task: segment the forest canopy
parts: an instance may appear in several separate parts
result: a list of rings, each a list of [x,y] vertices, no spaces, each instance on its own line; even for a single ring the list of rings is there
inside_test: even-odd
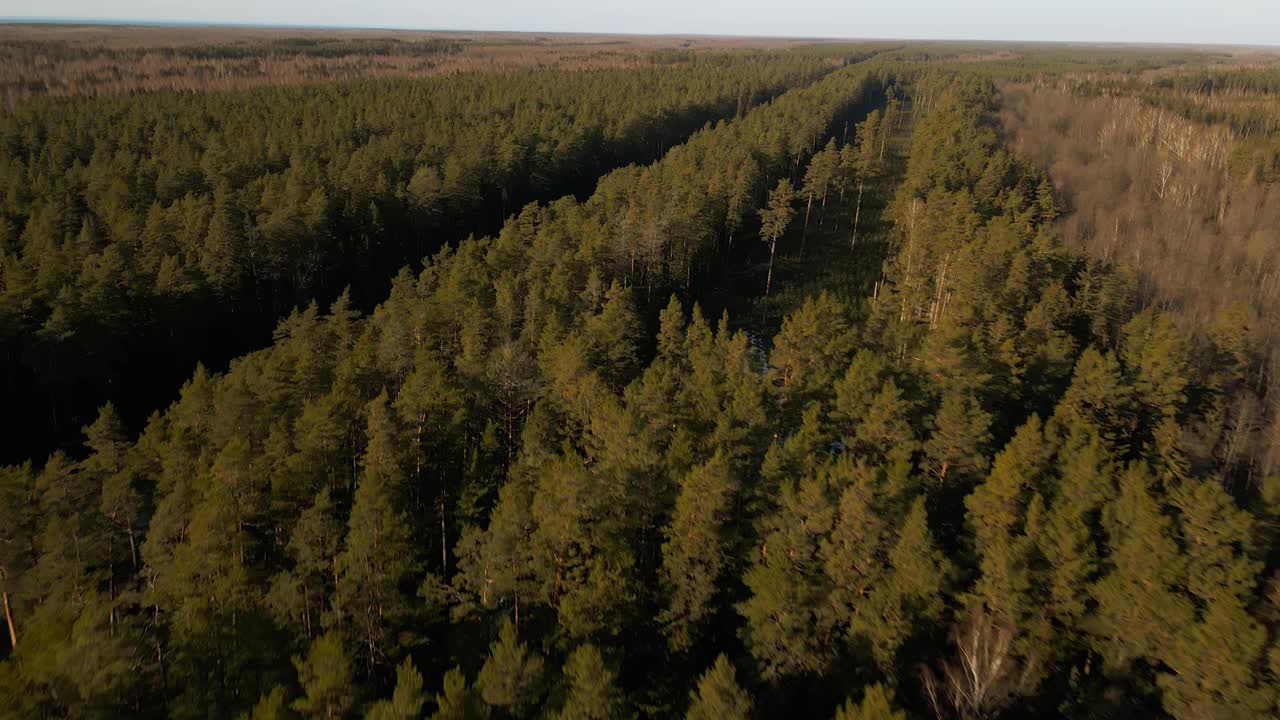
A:
[[[1255,98],[1274,100],[1273,70],[1239,67],[1221,53],[923,43],[880,47],[666,48],[636,67],[476,71],[445,77],[345,79],[267,87],[26,98],[0,120],[0,342],[14,430],[0,466],[0,692],[12,717],[527,718],[1252,718],[1280,713],[1280,581],[1280,400],[1273,172],[1250,158],[1277,137],[1239,119]]]

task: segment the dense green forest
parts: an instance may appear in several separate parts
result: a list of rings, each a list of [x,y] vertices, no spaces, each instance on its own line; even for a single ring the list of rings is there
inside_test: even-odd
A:
[[[38,449],[50,437],[71,448],[100,403],[113,398],[133,426],[172,395],[199,360],[220,368],[229,358],[266,343],[277,319],[314,298],[326,304],[348,287],[354,305],[365,310],[385,296],[390,277],[448,242],[498,229],[505,216],[530,200],[589,193],[600,172],[633,161],[650,160],[706,123],[733,117],[793,86],[805,84],[840,65],[841,54],[715,54],[631,70],[540,71],[421,80],[371,80],[193,95],[173,92],[102,99],[38,98],[0,120],[0,351],[5,394],[36,412],[30,417],[6,419],[4,429],[22,445]]]
[[[2,717],[487,718],[1254,718],[1280,713],[1280,474],[1261,429],[1240,446],[1240,405],[1254,407],[1257,428],[1274,427],[1269,295],[1241,293],[1202,312],[1160,266],[1140,261],[1151,240],[1135,231],[1126,252],[1100,251],[1071,218],[1114,209],[1084,192],[1051,154],[1014,152],[1034,135],[1017,124],[1046,109],[1019,93],[1070,92],[1079,109],[1106,88],[1131,86],[1155,66],[1193,77],[1212,56],[921,45],[881,52],[688,53],[659,68],[525,72],[214,93],[36,100],[0,120],[5,151],[4,315],[8,378],[146,361],[152,414],[140,425],[120,408],[146,406],[101,374],[77,445],[46,453],[55,432],[23,417],[40,444],[15,444],[0,474],[0,580],[8,637],[0,658]],[[280,318],[270,339],[228,351],[213,333],[224,312],[234,324]],[[130,343],[174,343],[184,367],[168,355],[140,361]],[[1083,157],[1068,130],[1087,118],[1052,116],[1067,156]],[[1236,283],[1227,267],[1205,275],[1210,290]],[[1091,167],[1120,174],[1119,149]],[[1183,117],[1218,138],[1220,119]],[[1255,171],[1246,182],[1266,193],[1275,179]],[[1254,237],[1220,220],[1213,233]],[[1135,91],[1134,107],[1165,107]],[[35,395],[13,395],[35,417]]]

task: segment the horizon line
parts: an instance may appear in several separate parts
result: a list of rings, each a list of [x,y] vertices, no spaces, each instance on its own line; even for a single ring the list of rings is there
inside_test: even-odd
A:
[[[360,31],[540,35],[617,36],[643,38],[679,37],[844,42],[936,42],[1008,44],[1079,45],[1122,47],[1178,47],[1209,48],[1280,49],[1280,44],[1203,41],[1140,41],[1069,39],[1008,39],[969,37],[839,36],[778,35],[750,33],[669,32],[646,33],[606,30],[527,30],[366,25],[181,20],[77,17],[0,16],[0,26],[38,25],[100,27],[205,28]]]

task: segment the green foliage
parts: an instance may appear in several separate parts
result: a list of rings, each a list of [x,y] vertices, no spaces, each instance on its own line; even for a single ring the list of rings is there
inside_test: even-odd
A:
[[[480,671],[477,682],[483,701],[489,706],[518,716],[538,702],[543,693],[543,659],[530,652],[529,648],[518,639],[515,625],[508,619],[503,622],[498,637],[490,647],[489,655]]]
[[[35,97],[6,113],[0,123],[0,221],[7,227],[0,248],[0,341],[7,349],[4,371],[23,400],[70,414],[72,430],[126,383],[133,416],[170,399],[169,391],[149,387],[158,375],[176,384],[197,360],[219,362],[266,342],[271,324],[314,298],[327,303],[346,285],[366,308],[383,298],[388,277],[453,241],[493,229],[526,202],[580,192],[605,171],[635,162],[650,162],[709,123],[725,120],[832,72],[834,55],[769,52],[699,54],[681,63],[583,71],[546,68],[404,79],[368,77],[338,81],[308,81],[213,92],[165,91],[72,98]],[[276,43],[302,54],[322,49],[325,57],[344,58],[347,46],[360,47],[358,63],[381,63],[367,52],[392,51],[403,60],[418,41],[315,39],[296,47],[282,39],[241,45],[163,48],[162,55],[194,52],[193,58],[257,60],[277,52]],[[6,423],[35,447],[50,448],[69,439],[55,424],[30,418],[35,428]]]
[[[669,591],[670,606],[662,618],[669,623],[668,636],[674,650],[686,649],[695,642],[701,626],[716,606],[715,597],[725,571],[730,567],[737,544],[733,535],[733,513],[738,483],[723,456],[717,453],[710,461],[693,469],[681,483],[666,541],[663,545],[663,575]]]
[[[563,671],[568,685],[565,699],[555,717],[565,720],[612,720],[629,717],[624,699],[616,684],[616,675],[609,667],[601,653],[593,645],[585,644],[575,649],[566,659]]]
[[[421,717],[423,707],[426,699],[423,693],[423,679],[420,673],[415,669],[411,660],[407,658],[397,667],[395,688],[391,699],[378,701],[369,708],[365,715],[366,720],[416,720]]]
[[[400,508],[404,496],[404,473],[399,456],[401,448],[385,394],[381,394],[368,407],[368,442],[362,475],[355,491],[344,549],[334,560],[336,580],[335,611],[351,625],[352,635],[361,639],[366,663],[380,663],[392,650],[393,631],[411,610],[402,588],[415,569],[407,520]]]
[[[305,656],[295,656],[293,660],[303,692],[302,696],[292,703],[292,708],[306,717],[336,718],[344,716],[354,708],[356,700],[356,690],[353,658],[339,634],[330,632],[319,637],[312,643]]]
[[[745,720],[750,716],[752,708],[752,699],[737,683],[735,668],[725,655],[721,654],[710,669],[699,679],[697,689],[691,693],[691,703],[686,715],[687,720]]]
[[[290,707],[285,688],[277,686],[263,696],[248,715],[248,720],[288,720],[295,717]]]
[[[395,277],[377,309],[362,316],[344,294],[325,311],[314,303],[280,320],[272,343],[212,373],[200,366],[170,405],[134,434],[123,404],[103,406],[77,451],[0,469],[0,588],[7,608],[0,650],[0,689],[19,716],[482,718],[802,715],[902,719],[905,707],[946,717],[1042,716],[1253,717],[1275,712],[1277,483],[1241,455],[1265,444],[1272,413],[1256,385],[1265,374],[1239,317],[1203,335],[1142,304],[1130,277],[1056,244],[1052,185],[1000,143],[988,71],[912,64],[822,68],[747,55],[659,82],[675,94],[601,112],[598,125],[657,104],[682,108],[793,75],[741,79],[749,66],[804,68],[823,78],[775,98],[735,96],[736,120],[708,126],[653,164],[610,172],[590,197],[525,207],[494,236],[462,240]],[[394,237],[399,223],[443,228],[461,207],[485,208],[527,181],[527,158],[578,157],[662,131],[618,126],[610,140],[563,118],[566,88],[595,87],[620,75],[587,70],[564,85],[471,84],[475,109],[444,103],[412,137],[355,110],[380,83],[351,85],[332,111],[351,120],[314,157],[283,140],[255,161],[223,136],[187,159],[192,178],[148,179],[120,153],[80,162],[87,208],[46,207],[61,194],[41,168],[67,166],[43,138],[0,134],[36,185],[10,190],[30,215],[1,234],[5,332],[42,313],[40,343],[75,342],[87,315],[131,305],[109,282],[82,283],[58,261],[34,266],[10,252],[78,253],[75,267],[133,284],[153,251],[175,259],[164,292],[194,292],[222,307],[284,267],[260,254],[267,229],[320,243],[348,241],[313,231],[339,220],[357,261]],[[739,313],[741,268],[763,271],[763,249],[732,244],[735,231],[780,239],[797,208],[767,191],[800,179],[820,215],[805,237],[821,265],[873,264],[874,287],[831,287],[820,279],[782,276],[782,284],[811,283],[776,325]],[[506,102],[511,133],[429,137]],[[862,212],[866,241],[850,250],[825,227]],[[323,187],[342,189],[315,202],[318,226],[277,216]],[[140,184],[184,191],[126,218]],[[333,186],[302,184],[303,169],[335,178]],[[277,91],[303,100],[335,89]],[[709,319],[697,303],[736,309]],[[106,131],[85,119],[84,143]],[[860,207],[853,182],[877,198]],[[202,99],[213,118],[226,99]],[[544,113],[523,105],[543,93]]]
[[[432,716],[433,720],[484,720],[490,716],[490,708],[485,703],[476,689],[468,687],[465,676],[461,670],[455,667],[445,674],[443,684],[443,692],[436,696],[436,710]]]
[[[850,699],[836,711],[835,720],[906,720],[907,714],[900,710],[895,710],[892,704],[892,693],[881,685],[875,684],[867,687],[860,702],[856,704]]]

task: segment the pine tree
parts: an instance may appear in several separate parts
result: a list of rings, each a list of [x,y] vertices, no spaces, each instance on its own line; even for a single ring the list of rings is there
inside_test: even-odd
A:
[[[1116,450],[1129,441],[1136,421],[1136,412],[1131,389],[1122,376],[1120,364],[1111,352],[1102,353],[1090,346],[1083,351],[1077,361],[1072,381],[1055,410],[1055,415],[1063,424],[1070,425],[1085,423],[1093,427],[1096,434],[1109,444],[1109,449]]]
[[[234,296],[243,277],[244,249],[243,224],[232,189],[225,185],[219,185],[215,190],[212,216],[209,222],[207,236],[204,241],[200,258],[200,267],[211,286],[226,296]]]
[[[1172,672],[1159,675],[1158,682],[1163,690],[1162,704],[1169,713],[1180,720],[1209,717],[1262,717],[1273,709],[1277,700],[1276,688],[1262,668],[1267,646],[1267,631],[1236,599],[1225,597],[1208,604],[1200,619],[1190,626],[1179,626],[1170,637],[1171,645],[1164,650],[1160,659]]]
[[[878,174],[880,169],[879,156],[876,146],[879,132],[880,119],[879,110],[872,110],[857,129],[857,149],[842,159],[846,164],[847,171],[857,179],[858,191],[851,237],[851,247],[856,246],[862,204],[866,181]]]
[[[7,632],[5,636],[11,651],[17,648],[19,637],[17,616],[23,600],[23,588],[30,580],[27,575],[36,560],[36,537],[39,519],[35,479],[30,463],[18,466],[0,466],[0,603],[3,607]]]
[[[568,685],[566,697],[562,706],[554,716],[560,720],[617,720],[631,716],[626,712],[624,699],[616,684],[616,674],[609,667],[601,653],[592,644],[583,644],[574,650],[566,660],[564,670]]]
[[[423,692],[423,677],[414,667],[411,658],[406,658],[396,669],[396,683],[391,700],[378,701],[371,706],[365,716],[366,720],[419,720],[425,700]]]
[[[768,529],[755,562],[743,577],[751,596],[738,607],[746,622],[742,637],[766,680],[806,672],[821,672],[830,660],[829,636],[819,624],[828,592],[819,557],[821,539],[830,533],[834,517],[834,507],[825,473],[803,478],[797,485],[784,484],[778,510],[767,521]]]
[[[795,412],[815,401],[829,403],[832,385],[847,370],[854,343],[846,307],[831,294],[824,292],[805,299],[804,304],[784,320],[774,342],[769,358],[768,382],[790,412]]]
[[[331,631],[317,638],[310,646],[305,657],[295,656],[293,660],[304,695],[292,703],[293,709],[308,717],[330,720],[343,717],[354,707],[356,690],[354,679],[354,664],[339,634]]]
[[[458,544],[459,572],[454,581],[479,596],[481,606],[487,608],[509,603],[516,620],[537,592],[538,578],[534,574],[535,565],[531,538],[538,526],[529,510],[535,497],[532,485],[526,478],[514,478],[501,487],[487,530],[474,529],[464,532]]]
[[[296,717],[290,706],[285,688],[277,685],[268,693],[263,695],[249,713],[248,720],[290,720]]]
[[[487,720],[490,715],[490,708],[484,702],[475,688],[469,688],[464,674],[460,668],[456,667],[449,670],[444,676],[442,693],[436,696],[436,710],[432,716],[432,720]]]
[[[489,655],[480,671],[477,682],[483,700],[489,706],[519,717],[526,709],[533,707],[542,696],[543,659],[530,652],[526,645],[519,641],[515,626],[509,619],[505,619],[500,628],[498,638],[491,644]]]
[[[972,395],[947,394],[933,420],[933,430],[924,448],[929,460],[931,471],[939,484],[962,483],[987,470],[988,464],[986,450],[991,440],[990,427],[993,417],[986,412]]]
[[[880,356],[867,349],[861,349],[856,352],[842,376],[837,376],[834,383],[835,397],[830,417],[847,443],[852,442],[854,428],[861,422],[884,383],[890,376],[888,363]]]
[[[1175,586],[1184,577],[1186,561],[1173,536],[1172,522],[1162,512],[1152,491],[1152,480],[1149,469],[1136,463],[1126,469],[1120,479],[1117,497],[1104,509],[1104,525],[1112,551],[1109,558],[1112,569],[1092,587],[1091,593],[1098,606],[1088,627],[1096,639],[1095,648],[1118,668],[1138,658],[1160,658],[1172,645],[1176,635],[1192,625],[1194,618],[1192,605],[1176,591]]]
[[[974,587],[975,599],[1000,621],[1017,624],[1036,617],[1034,594],[1042,588],[1035,567],[1036,540],[1044,501],[1039,493],[1046,483],[1044,475],[1053,452],[1038,416],[1033,416],[1017,432],[1012,440],[996,457],[988,478],[965,499],[969,524],[972,528],[981,574]],[[1022,628],[1024,636],[1031,628]]]
[[[725,655],[721,654],[710,669],[700,678],[697,689],[691,693],[691,704],[686,714],[686,720],[745,720],[750,716],[752,705],[751,697],[737,684],[735,668]]]
[[[806,235],[809,224],[810,215],[815,197],[820,198],[824,216],[828,192],[838,171],[839,155],[833,137],[822,150],[811,157],[803,180],[801,192],[805,197],[805,210],[804,228]],[[800,257],[804,254],[803,233]]]
[[[883,492],[873,470],[863,464],[841,472],[854,477],[840,497],[839,507],[831,533],[822,543],[823,568],[832,585],[828,601],[832,624],[846,628],[853,635],[867,628],[874,630],[880,619],[865,616],[871,609],[866,599],[884,584],[888,569],[888,553],[892,539],[894,509]],[[847,466],[852,462],[842,457],[839,464]]]
[[[833,720],[907,720],[907,714],[903,711],[894,709],[892,702],[892,692],[879,684],[872,684],[865,689],[862,699],[856,704],[851,700],[846,701],[836,712]]]
[[[267,599],[279,617],[300,624],[304,637],[312,637],[334,589],[336,559],[344,531],[337,508],[327,487],[320,491],[312,505],[304,511],[294,526],[286,551],[294,562],[292,570],[278,574],[273,580],[272,588]]]
[[[1111,495],[1112,478],[1118,472],[1107,446],[1091,425],[1082,425],[1065,440],[1057,458],[1058,490],[1050,501],[1042,531],[1037,539],[1038,548],[1048,567],[1047,595],[1051,603],[1050,611],[1063,628],[1075,628],[1086,611],[1089,600],[1088,588],[1100,571],[1100,560],[1095,540],[1097,519],[1100,510]]]
[[[1277,701],[1276,690],[1268,685],[1261,672],[1267,640],[1265,628],[1248,610],[1255,601],[1254,588],[1263,565],[1250,556],[1256,536],[1251,515],[1239,509],[1217,481],[1196,479],[1177,484],[1170,493],[1173,504],[1181,511],[1178,524],[1186,557],[1184,581],[1180,585],[1195,596],[1200,615],[1191,627],[1179,626],[1170,636],[1171,646],[1164,648],[1160,659],[1174,671],[1158,679],[1165,690],[1164,705],[1174,717],[1246,716],[1264,713]]]
[[[1217,481],[1210,479],[1193,479],[1176,485],[1168,491],[1169,498],[1179,511],[1180,544],[1187,556],[1185,589],[1205,604],[1231,597],[1243,606],[1248,606],[1252,601],[1258,578],[1265,566],[1258,559],[1256,520],[1251,514],[1239,508],[1234,500]]]
[[[731,528],[732,511],[739,483],[722,455],[718,452],[710,461],[693,469],[682,482],[671,523],[666,532],[667,540],[663,545],[663,579],[668,588],[669,606],[659,619],[665,622],[670,645],[677,651],[688,649],[696,640],[702,625],[715,608],[714,601],[720,590],[721,577],[729,564],[735,544]]]
[[[765,296],[767,297],[771,288],[774,258],[778,241],[785,232],[795,214],[795,210],[792,206],[795,196],[795,190],[789,180],[783,177],[769,194],[766,206],[760,210],[761,226],[760,237],[768,245],[770,254],[766,283]]]
[[[889,674],[893,674],[895,655],[907,640],[940,620],[944,609],[944,595],[951,570],[950,564],[937,549],[929,530],[923,498],[917,498],[898,531],[897,540],[888,554],[887,577],[871,591],[866,612],[856,620],[851,629],[867,637],[881,667]]]
[[[853,438],[853,447],[871,457],[883,460],[910,456],[919,446],[910,418],[910,405],[893,379],[887,379],[880,390],[871,400],[862,419],[855,427]]]
[[[335,610],[352,625],[353,634],[362,642],[364,660],[368,666],[382,662],[393,648],[393,631],[410,611],[403,587],[415,569],[409,528],[402,508],[404,476],[400,458],[401,445],[385,392],[368,406],[368,439],[362,476],[355,492],[345,545],[336,562],[338,572]]]
[[[640,320],[636,313],[630,291],[624,288],[615,279],[605,294],[605,301],[597,314],[588,318],[586,322],[586,335],[597,364],[602,373],[613,382],[615,387],[622,387],[634,375],[637,358],[636,350],[642,331]]]
[[[1146,408],[1148,431],[1163,417],[1176,418],[1183,409],[1191,380],[1191,365],[1186,339],[1167,315],[1149,309],[1133,318],[1122,330],[1121,356],[1139,402]]]
[[[1057,206],[1049,180],[1047,178],[1042,179],[1036,190],[1036,204],[1039,221],[1043,223],[1050,223],[1058,217],[1059,213]]]

